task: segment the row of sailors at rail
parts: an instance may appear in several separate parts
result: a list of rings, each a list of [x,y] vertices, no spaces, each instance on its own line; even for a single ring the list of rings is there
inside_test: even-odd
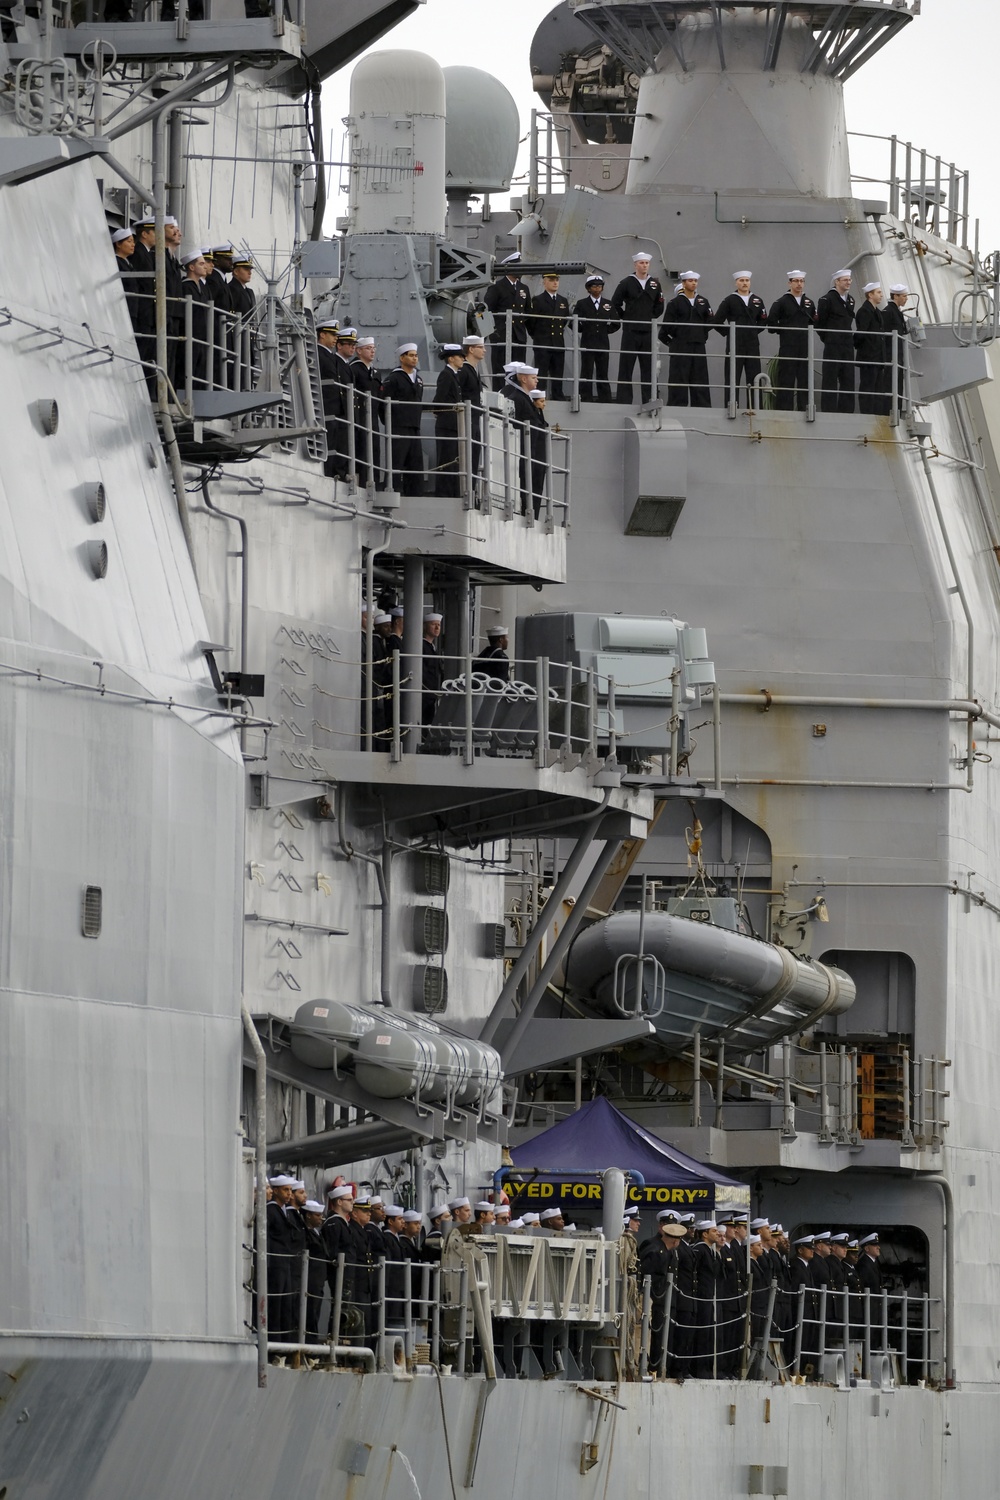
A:
[[[426,389],[420,372],[418,344],[405,340],[395,348],[396,367],[385,373],[376,368],[376,340],[330,318],[317,324],[317,341],[328,450],[325,472],[334,478],[347,478],[353,460],[361,482],[382,491],[391,482],[406,497],[426,494],[458,498],[463,454],[458,407],[469,402],[471,432],[468,447],[476,483],[484,471],[483,428],[485,340],[478,334],[468,335],[459,343],[443,343],[437,351],[442,364],[430,404],[435,414],[435,463],[427,474],[421,431]],[[522,434],[519,481],[522,514],[530,507],[538,519],[547,483],[545,391],[539,384],[539,369],[517,359],[504,364],[502,391],[511,404],[513,420]],[[392,400],[391,452],[384,453],[386,419],[385,400]]]
[[[256,306],[256,296],[250,284],[255,269],[251,257],[239,254],[231,242],[182,250],[182,231],[176,215],[164,217],[165,265],[168,348],[167,376],[176,390],[181,391],[186,379],[186,357],[183,344],[185,325],[185,297],[192,299],[192,375],[195,389],[203,389],[211,382],[226,385],[226,367],[232,359],[225,334],[214,328],[212,342],[216,347],[216,370],[208,372],[209,320],[211,309],[228,317],[230,323],[251,318]],[[112,230],[111,241],[123,279],[127,307],[135,335],[140,358],[149,368],[147,380],[152,397],[156,394],[155,219],[146,218],[129,227]]]
[[[752,288],[752,270],[742,269],[733,272],[734,289],[715,310],[699,289],[700,272],[684,270],[668,301],[661,280],[651,274],[651,253],[641,250],[632,256],[634,270],[620,281],[609,299],[604,298],[605,279],[597,272],[585,279],[586,296],[571,306],[555,274],[542,275],[543,291],[533,298],[522,281],[518,254],[508,257],[498,278],[485,293],[485,304],[497,322],[489,340],[494,386],[503,388],[508,346],[511,359],[524,361],[530,334],[536,367],[554,399],[562,399],[565,368],[565,329],[574,315],[579,321],[581,400],[610,402],[610,335],[622,329],[615,400],[629,405],[634,401],[633,378],[637,367],[642,401],[648,402],[652,393],[653,328],[660,319],[658,340],[670,350],[667,405],[711,406],[706,348],[712,328],[725,337],[727,354],[733,324],[736,342],[736,385],[749,384],[762,372],[759,334],[766,330],[779,335],[775,389],[776,410],[806,409],[808,379],[808,328],[815,326],[823,347],[822,410],[854,413],[856,392],[862,414],[887,414],[890,404],[891,333],[906,337],[912,328],[902,313],[911,294],[903,283],[891,285],[888,304],[878,281],[865,284],[860,305],[851,294],[852,274],[846,267],[834,273],[830,290],[814,302],[805,292],[806,272],[796,267],[788,272],[788,290],[769,307]]]
[[[403,646],[404,608],[396,604],[384,610],[376,608],[373,617],[372,665],[373,729],[376,749],[389,750],[393,724],[393,659]],[[449,657],[441,637],[443,617],[431,607],[423,611],[421,721],[424,727],[434,722],[438,698],[446,679],[464,673],[464,660],[459,657]],[[510,680],[511,664],[508,656],[509,630],[507,625],[499,624],[488,628],[486,643],[472,663],[473,673],[504,682]],[[367,638],[367,610],[362,611],[362,660],[364,664]],[[408,680],[409,672],[404,666],[400,673],[401,684]],[[363,671],[362,698],[366,697]]]
[[[667,1341],[666,1374],[678,1378],[738,1375],[742,1356],[749,1273],[751,1336],[758,1339],[764,1331],[773,1282],[775,1288],[770,1337],[783,1344],[788,1365],[794,1363],[797,1340],[801,1343],[801,1369],[817,1373],[821,1290],[827,1290],[826,1320],[831,1328],[843,1325],[845,1313],[859,1337],[865,1290],[876,1295],[882,1288],[877,1231],[860,1236],[826,1230],[790,1238],[780,1223],[737,1213],[718,1223],[664,1209],[657,1216],[657,1234],[629,1251],[628,1236],[639,1237],[639,1210],[632,1208],[625,1220],[623,1269],[637,1281],[650,1276],[651,1308],[650,1369],[657,1370]],[[798,1332],[801,1303],[802,1333]]]

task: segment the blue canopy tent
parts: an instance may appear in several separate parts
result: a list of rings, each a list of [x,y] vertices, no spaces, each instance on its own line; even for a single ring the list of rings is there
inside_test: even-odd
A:
[[[554,1126],[510,1150],[515,1169],[506,1172],[504,1186],[517,1212],[558,1205],[575,1217],[591,1209],[600,1212],[601,1198],[600,1173],[614,1166],[638,1175],[627,1186],[627,1201],[649,1211],[671,1206],[681,1212],[749,1210],[749,1186],[693,1159],[636,1124],[605,1098],[597,1097]]]

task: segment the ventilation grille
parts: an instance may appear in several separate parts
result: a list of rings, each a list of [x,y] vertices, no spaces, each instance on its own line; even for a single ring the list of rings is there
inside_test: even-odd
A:
[[[504,923],[488,923],[483,926],[484,946],[484,956],[489,959],[504,959],[506,944],[506,928]]]
[[[448,996],[448,978],[447,971],[440,967],[425,965],[415,969],[414,1005],[429,1015],[440,1014],[447,1010]]]
[[[441,954],[445,952],[448,942],[448,914],[441,909],[433,907],[416,907],[414,913],[414,945],[418,952],[427,955]]]
[[[450,861],[447,855],[435,852],[424,852],[419,858],[415,878],[416,888],[420,893],[432,896],[442,896],[448,893],[450,881]]]
[[[102,926],[102,913],[103,899],[102,888],[94,885],[89,885],[84,888],[82,915],[82,935],[87,938],[95,939],[100,935]]]

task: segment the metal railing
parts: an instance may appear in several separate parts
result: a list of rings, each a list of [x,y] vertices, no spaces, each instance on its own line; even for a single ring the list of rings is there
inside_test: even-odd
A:
[[[422,1370],[529,1375],[637,1380],[666,1375],[707,1379],[813,1379],[841,1385],[935,1383],[940,1375],[942,1301],[919,1292],[861,1289],[852,1266],[844,1289],[813,1283],[796,1288],[787,1261],[781,1278],[755,1276],[745,1245],[736,1245],[727,1283],[698,1275],[682,1287],[674,1270],[653,1282],[619,1243],[599,1234],[502,1229],[461,1236],[453,1231],[434,1255],[407,1241],[402,1259],[372,1254],[363,1262],[306,1249],[268,1252],[268,1355],[300,1368],[357,1366],[407,1377]]]
[[[895,218],[905,220],[967,250],[970,246],[969,173],[956,168],[955,164],[897,137],[848,131],[849,140],[875,141],[888,148],[888,159],[884,175],[862,175],[852,170],[852,181],[866,187],[876,184],[887,187],[889,212]]]
[[[921,1055],[914,1060],[906,1047],[890,1051],[822,1040],[807,1049],[786,1037],[759,1066],[728,1061],[724,1043],[704,1044],[696,1034],[691,1047],[681,1055],[692,1066],[685,1122],[696,1129],[710,1120],[716,1128],[734,1130],[760,1128],[763,1109],[768,1127],[775,1126],[786,1140],[802,1134],[814,1134],[820,1142],[861,1148],[867,1139],[898,1140],[904,1149],[940,1148],[949,1124],[945,1111],[950,1092],[943,1086],[950,1060]],[[878,1057],[886,1075],[876,1083],[867,1079],[866,1059]],[[739,1090],[739,1098],[727,1097],[730,1088]]]
[[[708,324],[655,319],[650,321],[650,398],[676,407],[725,407],[730,418],[736,420],[741,406],[754,410],[798,410],[812,423],[819,411],[888,416],[893,427],[913,408],[911,342],[919,327],[910,319],[908,336],[894,330],[822,330],[813,325],[793,328],[728,323],[715,316]],[[640,379],[629,354],[629,374],[621,380],[620,336],[609,335],[607,351],[601,351],[603,374],[592,363],[593,347],[581,343],[581,317],[575,313],[565,321],[562,345],[532,344],[532,358],[562,354],[564,372],[558,379],[574,412],[586,401],[602,400],[635,404],[635,388]],[[505,313],[499,324],[505,364],[528,350],[515,336],[515,322],[523,322],[531,340],[533,316]],[[865,352],[847,356],[834,350],[836,337],[866,340]],[[774,352],[773,343],[761,348],[759,341],[764,336],[783,338],[790,352]],[[706,335],[703,343],[673,350],[669,347],[676,337],[688,343],[699,330]],[[727,339],[727,351],[721,353],[708,337],[714,331]],[[616,357],[619,363],[616,379],[611,366]],[[828,354],[823,336],[832,342]]]

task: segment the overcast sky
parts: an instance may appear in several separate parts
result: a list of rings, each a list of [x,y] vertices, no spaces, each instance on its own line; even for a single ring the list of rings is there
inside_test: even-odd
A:
[[[982,219],[981,249],[988,251],[1000,243],[996,119],[990,100],[1000,52],[1000,0],[923,0],[923,14],[916,18],[845,86],[848,127],[854,131],[897,135],[971,172],[970,211]],[[372,49],[405,48],[429,52],[443,65],[468,64],[491,72],[507,86],[519,107],[524,132],[537,99],[531,87],[528,55],[532,37],[542,17],[553,7],[544,0],[504,0],[495,10],[488,0],[426,0],[425,4]],[[350,67],[324,85],[324,108],[336,155],[340,156],[340,121],[348,112]],[[854,170],[875,171],[860,160],[855,147]],[[863,195],[877,198],[879,190],[870,188]]]

